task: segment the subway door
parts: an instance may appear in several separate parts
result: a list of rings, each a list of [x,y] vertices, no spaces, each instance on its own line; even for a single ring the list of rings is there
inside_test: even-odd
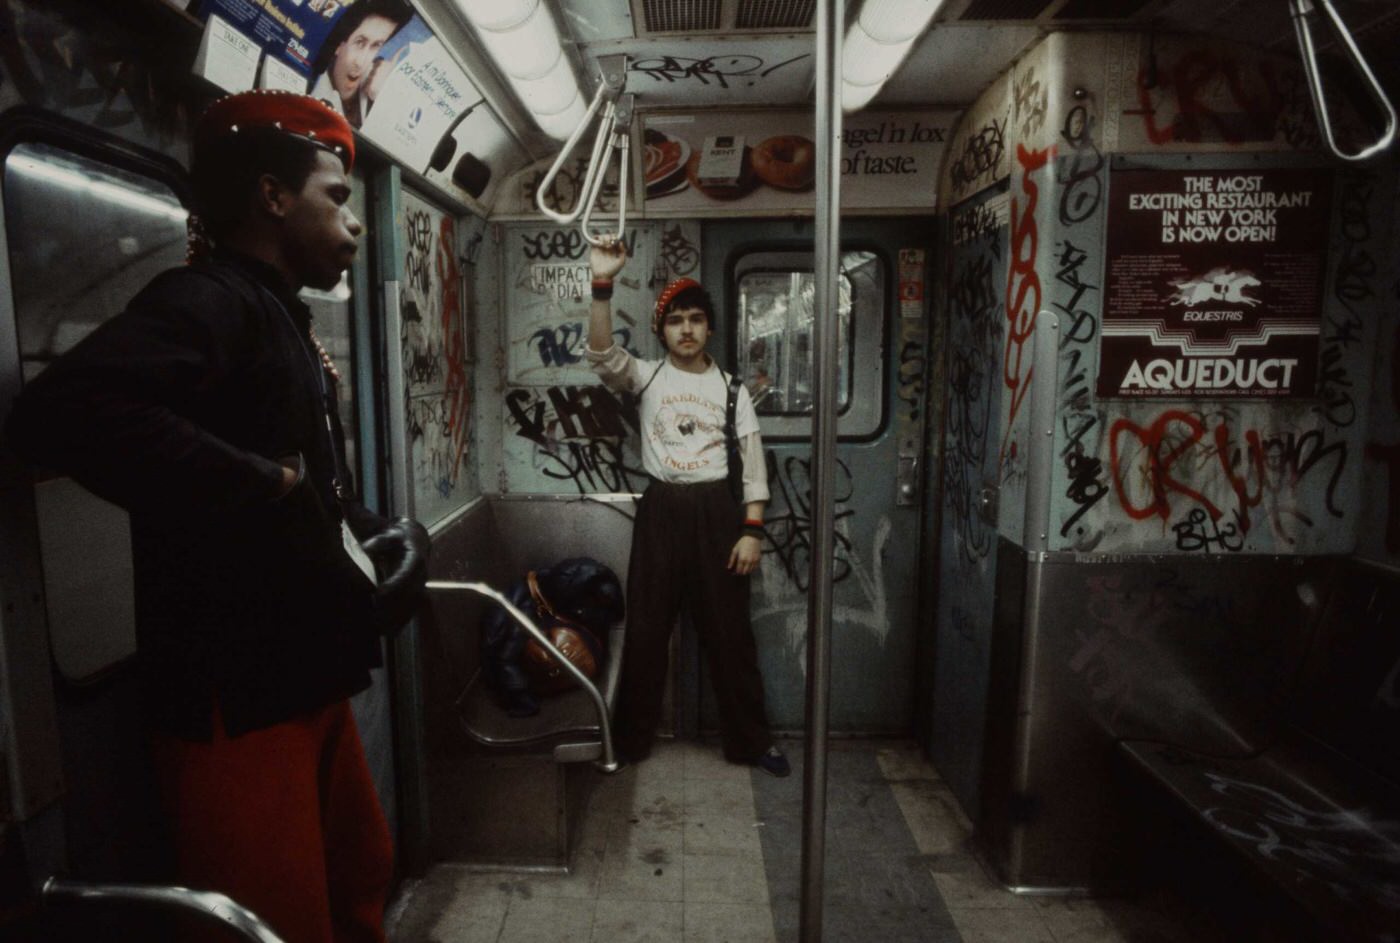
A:
[[[931,220],[843,220],[838,409],[830,726],[832,732],[906,735],[912,732],[917,641],[917,563],[920,526],[917,455],[922,441],[925,314],[922,289]],[[719,334],[710,349],[747,384],[760,417],[772,497],[767,509],[761,570],[753,577],[751,611],[765,685],[770,723],[775,732],[802,730],[805,714],[808,597],[812,540],[812,398],[813,226],[809,220],[707,222],[702,238],[702,271],[717,308]],[[682,726],[716,731],[719,718],[694,638],[687,638],[682,680],[683,703],[695,704],[693,722],[682,713]],[[909,301],[899,302],[901,282]]]

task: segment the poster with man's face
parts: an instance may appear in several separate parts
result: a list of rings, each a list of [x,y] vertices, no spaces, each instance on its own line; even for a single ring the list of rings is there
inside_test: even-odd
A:
[[[419,41],[432,35],[405,0],[259,0],[258,4],[242,0],[208,0],[200,6],[204,16],[215,14],[258,44],[267,56],[305,79],[305,87],[295,89],[322,99],[345,116],[352,126],[359,128],[372,107],[377,88],[393,66],[394,56],[401,56],[416,36]]]

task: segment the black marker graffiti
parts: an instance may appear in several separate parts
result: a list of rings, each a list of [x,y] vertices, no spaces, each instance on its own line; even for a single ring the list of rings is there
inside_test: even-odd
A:
[[[1203,508],[1197,507],[1190,510],[1185,519],[1171,526],[1176,536],[1176,549],[1184,551],[1212,552],[1218,549],[1233,552],[1243,549],[1244,539],[1237,524],[1227,521],[1223,528]]]
[[[429,294],[432,287],[433,237],[431,216],[426,211],[409,209],[406,213],[404,233],[408,243],[404,263],[404,282],[423,295]]]
[[[794,456],[785,457],[780,466],[776,453],[769,449],[767,459],[769,484],[775,486],[774,499],[764,527],[766,540],[764,552],[775,554],[783,564],[786,573],[800,591],[805,591],[810,584],[811,550],[811,460]],[[836,505],[834,518],[837,523],[853,515],[855,510],[846,505],[854,492],[849,468],[839,458],[833,484]],[[841,582],[851,573],[850,539],[838,529],[834,532],[835,552],[832,574],[833,582]]]
[[[1048,91],[1035,76],[1034,68],[1032,67],[1023,72],[1018,69],[1013,71],[1012,79],[1013,87],[1014,119],[1020,123],[1021,138],[1030,138],[1043,127],[1048,107]]]
[[[591,247],[578,228],[569,228],[520,233],[522,253],[526,259],[537,261],[547,261],[558,259],[574,261],[585,258]],[[621,240],[630,256],[635,253],[637,233],[634,229]]]
[[[680,224],[664,230],[659,253],[659,258],[669,271],[669,277],[684,276],[694,272],[699,263],[699,251],[686,237]],[[635,243],[635,233],[633,238]]]
[[[923,341],[905,341],[901,350],[898,374],[898,398],[909,407],[907,415],[910,420],[917,421],[921,413],[921,406],[924,390],[925,355]]]
[[[1103,187],[1102,171],[1105,161],[1093,140],[1093,117],[1084,105],[1077,105],[1067,114],[1061,133],[1071,155],[1069,160],[1060,164],[1059,179],[1062,186],[1059,214],[1060,224],[1068,226],[1086,220],[1096,212],[1101,202]]]
[[[686,81],[694,81],[704,85],[716,84],[723,88],[731,88],[730,80],[742,80],[744,86],[754,86],[759,79],[765,78],[782,68],[810,57],[810,52],[800,55],[765,68],[765,60],[755,55],[720,55],[702,58],[678,57],[668,55],[637,59],[629,64],[629,71],[641,73],[658,82],[672,83]]]
[[[984,175],[992,172],[1000,165],[1005,153],[1004,133],[1006,122],[1005,118],[1000,122],[993,120],[964,141],[962,153],[951,163],[950,174],[955,188],[961,190],[968,187]]]
[[[1374,200],[1375,174],[1350,167],[1344,174],[1340,191],[1341,242],[1338,246],[1333,293],[1340,313],[1328,315],[1319,366],[1318,392],[1328,421],[1344,429],[1355,422],[1357,411],[1353,393],[1354,386],[1345,362],[1347,351],[1362,341],[1363,321],[1356,308],[1367,303],[1375,294],[1374,280],[1378,272],[1378,264],[1364,245],[1371,240],[1370,206]]]
[[[952,315],[944,467],[944,501],[952,516],[954,538],[964,560],[973,564],[990,554],[996,530],[981,515],[981,492],[989,454],[988,436],[997,402],[998,374],[987,366],[994,362],[994,351],[999,349],[1003,320],[998,316],[1000,303],[993,273],[991,252],[970,257],[957,268],[951,287],[950,310]]]

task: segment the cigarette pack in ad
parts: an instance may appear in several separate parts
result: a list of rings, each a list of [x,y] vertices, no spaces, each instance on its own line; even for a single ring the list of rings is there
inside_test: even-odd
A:
[[[744,137],[734,135],[722,135],[706,138],[696,171],[696,178],[701,186],[718,187],[734,187],[739,184],[743,165],[744,145]]]

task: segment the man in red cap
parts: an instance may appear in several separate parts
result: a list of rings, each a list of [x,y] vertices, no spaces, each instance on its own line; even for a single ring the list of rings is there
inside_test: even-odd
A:
[[[66,474],[130,512],[137,612],[138,656],[157,776],[170,818],[180,884],[224,892],[265,919],[289,943],[384,940],[382,914],[392,875],[392,845],[347,699],[366,687],[380,659],[380,635],[398,629],[415,607],[426,573],[427,534],[417,522],[379,519],[352,497],[335,397],[336,371],[315,339],[300,288],[333,288],[354,256],[362,226],[347,205],[355,142],[345,119],[312,97],[252,91],[222,99],[206,110],[195,131],[193,177],[198,214],[213,244],[213,255],[159,275],[116,316],[36,377],[18,398],[5,432],[10,446],[31,462]]]
[[[713,302],[697,281],[682,278],[665,287],[656,303],[652,329],[668,353],[659,363],[640,360],[612,340],[611,301],[613,279],[626,263],[626,249],[620,241],[610,240],[589,256],[593,279],[587,358],[609,388],[639,396],[642,462],[652,481],[638,503],[628,572],[627,625],[616,732],[616,746],[622,759],[637,761],[649,754],[659,721],[671,631],[683,602],[689,608],[713,678],[725,757],[734,762],[751,764],[775,776],[789,776],[790,764],[772,742],[765,711],[763,686],[749,615],[749,576],[760,563],[764,508],[769,497],[765,460],[757,418],[747,388],[717,366],[704,349],[713,328]]]

